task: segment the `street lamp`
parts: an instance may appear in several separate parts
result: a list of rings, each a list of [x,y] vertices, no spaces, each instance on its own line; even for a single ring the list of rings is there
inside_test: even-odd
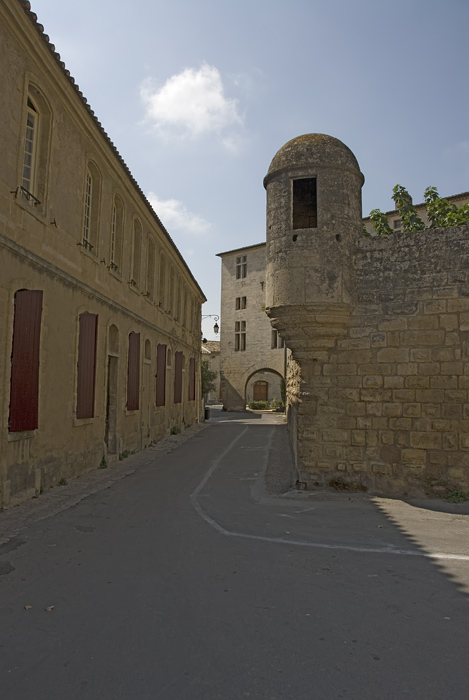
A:
[[[215,323],[213,327],[213,330],[216,335],[218,334],[219,330],[219,324],[218,326],[219,317],[218,315],[210,314],[208,315],[202,315],[202,320],[206,319],[207,318],[213,318],[215,319]]]

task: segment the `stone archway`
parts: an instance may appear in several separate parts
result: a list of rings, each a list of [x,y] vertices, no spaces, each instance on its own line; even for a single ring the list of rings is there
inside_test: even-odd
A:
[[[274,399],[282,402],[281,391],[281,382],[283,378],[279,372],[270,368],[262,368],[255,371],[246,379],[245,386],[245,394],[246,406],[252,401],[258,401],[262,400],[270,402]]]

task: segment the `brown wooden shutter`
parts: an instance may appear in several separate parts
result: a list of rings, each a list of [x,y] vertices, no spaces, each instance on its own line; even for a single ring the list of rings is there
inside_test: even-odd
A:
[[[98,317],[96,314],[84,313],[79,316],[79,335],[78,354],[77,377],[77,399],[76,418],[94,418],[95,383],[97,332]]]
[[[157,347],[157,364],[156,387],[156,406],[165,406],[165,395],[166,373],[166,350],[167,346],[164,344],[159,344]]]
[[[195,400],[195,358],[190,358],[189,363],[189,378],[188,397],[189,401]]]
[[[182,403],[182,379],[183,357],[183,352],[175,352],[175,372],[174,395],[174,403]]]
[[[139,410],[139,405],[140,370],[140,333],[129,333],[128,360],[127,394],[127,410]]]
[[[38,425],[39,365],[40,338],[43,290],[22,290],[15,293],[15,304],[11,362],[10,407],[8,428],[10,432],[18,432],[37,429]]]

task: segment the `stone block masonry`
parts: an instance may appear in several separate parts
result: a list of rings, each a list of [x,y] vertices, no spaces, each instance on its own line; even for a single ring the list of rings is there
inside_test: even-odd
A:
[[[298,412],[297,429],[298,466],[306,482],[346,488],[358,488],[398,495],[441,495],[454,489],[469,489],[469,226],[397,234],[384,238],[364,238],[357,241],[353,262],[356,300],[346,333],[327,354],[326,361],[318,356],[312,364],[302,362],[301,379],[298,383],[298,367],[290,367],[290,399],[292,408]]]

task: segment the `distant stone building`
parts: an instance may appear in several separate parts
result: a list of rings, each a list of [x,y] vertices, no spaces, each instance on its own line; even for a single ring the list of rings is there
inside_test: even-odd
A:
[[[215,373],[214,386],[216,387],[211,391],[210,391],[207,397],[206,403],[210,405],[222,403],[221,391],[220,372],[220,341],[205,341],[202,345],[202,362],[207,360],[211,371]]]
[[[146,447],[175,429],[191,425],[201,417],[200,374],[200,341],[202,290],[58,55],[25,0],[2,0],[0,7],[0,217],[0,380],[0,506],[11,506],[59,482]]]
[[[395,209],[385,212],[390,227],[394,232],[398,233],[402,232],[402,223],[399,212],[399,211]],[[469,202],[469,192],[465,192],[454,195],[451,195],[445,198],[452,204],[454,204],[459,207]],[[419,203],[414,206],[419,216],[428,227],[429,221],[426,208],[426,203]],[[363,218],[363,222],[364,226],[368,232],[373,235],[374,231],[373,225],[369,216]]]
[[[281,400],[281,381],[284,376],[286,359],[284,344],[277,331],[273,329],[265,312],[266,243],[251,246],[218,254],[222,261],[220,350],[221,392],[223,405],[226,410],[244,410],[248,402],[256,400]]]
[[[397,495],[444,494],[455,489],[469,489],[469,226],[425,230],[417,233],[365,238],[362,234],[361,189],[364,179],[354,155],[341,141],[322,134],[309,134],[289,141],[275,154],[264,182],[267,191],[266,312],[291,351],[287,377],[287,411],[290,437],[300,481],[316,486],[366,490]]]

